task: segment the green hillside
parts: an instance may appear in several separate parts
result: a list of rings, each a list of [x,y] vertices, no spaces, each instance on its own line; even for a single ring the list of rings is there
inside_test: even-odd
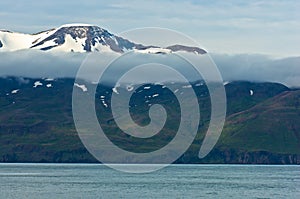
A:
[[[210,105],[206,87],[199,87],[196,93],[198,97],[202,117],[200,122],[198,135],[188,151],[179,159],[176,163],[259,163],[300,164],[300,106],[300,90],[291,90],[281,84],[268,83],[234,82],[226,85],[228,105],[228,112],[226,124],[221,137],[214,150],[206,157],[200,160],[197,156],[207,126],[210,113]],[[57,79],[50,82],[44,79],[9,78],[0,78],[0,162],[97,162],[83,146],[74,127],[72,115],[71,95],[74,83],[74,79]],[[146,140],[135,146],[138,142],[119,130],[112,119],[110,111],[101,104],[100,96],[112,89],[103,86],[98,88],[96,103],[99,121],[107,131],[107,135],[119,146],[125,149],[130,149],[134,147],[136,152],[152,151],[168,143],[173,137],[176,132],[178,113],[176,102],[170,93],[158,87],[154,87],[154,91],[147,91],[146,95],[154,94],[150,92],[160,93],[161,97],[147,103],[162,103],[166,108],[171,118],[158,138]],[[149,120],[147,112],[149,106],[143,101],[144,97],[137,95],[131,104],[136,106],[130,110],[135,121],[141,124],[147,124]],[[35,88],[33,86],[36,81],[40,81],[43,85]],[[19,89],[15,94],[11,91]],[[52,84],[49,88],[44,85]],[[178,92],[184,92],[183,88]]]
[[[234,148],[249,151],[266,151],[274,153],[291,154],[295,153],[300,154],[300,98],[300,90],[296,91],[286,91],[251,108],[231,115],[228,117],[219,145],[220,147],[225,148],[231,147]]]

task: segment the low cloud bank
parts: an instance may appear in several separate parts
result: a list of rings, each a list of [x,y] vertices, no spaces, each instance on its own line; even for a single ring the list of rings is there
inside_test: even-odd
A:
[[[290,87],[300,87],[300,57],[293,57],[278,59],[274,59],[261,55],[230,55],[212,54],[211,56],[219,69],[224,81],[232,81],[243,80],[261,82],[276,82],[284,84]],[[17,76],[37,78],[38,77],[49,77],[53,78],[64,77],[75,77],[78,69],[88,54],[76,53],[68,53],[58,54],[32,50],[24,50],[26,51],[8,52],[0,52],[0,76]],[[104,64],[116,56],[107,54],[106,54],[101,58]],[[96,67],[103,67],[99,62]],[[171,60],[170,63],[174,63]]]
[[[228,81],[243,80],[261,82],[276,82],[284,84],[291,87],[300,87],[300,57],[291,57],[279,59],[273,59],[266,56],[260,55],[223,55],[214,54],[212,57],[219,69],[221,73],[224,80]]]

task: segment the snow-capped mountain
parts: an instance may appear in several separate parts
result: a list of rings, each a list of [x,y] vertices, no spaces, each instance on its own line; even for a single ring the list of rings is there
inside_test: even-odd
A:
[[[169,53],[177,51],[182,51],[193,52],[197,54],[206,54],[205,50],[199,48],[180,45],[175,45],[164,48],[156,46],[145,46],[141,44],[137,44],[128,40],[113,34],[104,29],[97,26],[86,24],[67,24],[53,29],[33,34],[26,34],[13,32],[4,30],[0,30],[0,52],[21,50],[28,49],[37,49],[45,51],[70,52],[91,52],[95,51],[104,52],[113,52],[122,53],[130,50],[134,50],[143,53]]]

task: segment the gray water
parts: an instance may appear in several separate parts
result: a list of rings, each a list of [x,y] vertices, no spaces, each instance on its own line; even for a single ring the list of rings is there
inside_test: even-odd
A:
[[[153,173],[143,174],[138,174],[124,173],[110,169],[103,165],[91,164],[0,164],[0,198],[90,198],[300,198],[300,166],[276,166],[230,165],[173,165]]]

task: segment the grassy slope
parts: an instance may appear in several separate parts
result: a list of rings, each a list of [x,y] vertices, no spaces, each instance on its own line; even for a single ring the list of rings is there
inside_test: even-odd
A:
[[[274,153],[291,154],[295,153],[300,154],[300,109],[300,90],[296,91],[292,91],[284,92],[249,109],[232,115],[227,118],[226,126],[223,132],[219,146],[225,148],[230,147],[248,151],[268,151]]]
[[[246,163],[240,157],[246,153],[253,152],[256,154],[249,161],[257,162],[263,155],[268,156],[277,156],[271,160],[263,160],[267,162],[288,162],[282,160],[281,155],[300,154],[299,148],[299,135],[300,127],[298,123],[299,119],[299,91],[291,91],[280,84],[262,83],[258,84],[246,82],[237,82],[226,86],[228,98],[228,116],[225,128],[215,150],[206,159],[198,160],[197,155],[206,128],[209,115],[209,105],[206,94],[199,98],[202,117],[199,132],[195,141],[188,151],[177,162],[182,163],[211,162],[216,163],[229,162]],[[89,154],[81,143],[75,130],[72,117],[71,96],[73,85],[73,80],[67,79],[62,79],[52,82],[53,88],[40,87],[32,89],[34,79],[28,79],[25,85],[22,81],[11,78],[11,80],[0,78],[0,161],[5,162],[93,162],[97,161]],[[172,122],[167,127],[162,139],[150,140],[147,146],[137,147],[137,151],[146,151],[162,145],[172,138]],[[119,133],[113,124],[107,134],[124,148],[131,146],[130,139],[125,134]],[[142,123],[147,121],[146,109],[142,107],[131,111],[136,115],[136,120]],[[100,106],[96,108],[104,115],[101,121],[109,128],[110,113]],[[163,99],[165,104],[170,105],[169,110],[174,110],[170,101]],[[16,95],[9,92],[14,89],[21,89]],[[253,97],[249,93],[250,89],[254,91]],[[42,81],[45,86],[47,82]],[[197,93],[199,97],[202,93]],[[176,113],[171,113],[175,117]]]

